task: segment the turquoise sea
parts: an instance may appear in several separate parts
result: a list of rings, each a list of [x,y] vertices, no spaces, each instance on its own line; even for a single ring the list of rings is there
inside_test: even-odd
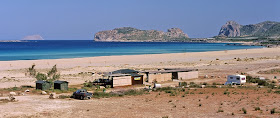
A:
[[[229,50],[244,49],[259,48],[263,48],[260,46],[252,46],[232,45],[228,45],[225,43],[198,43],[176,42],[96,42],[89,40],[42,40],[40,41],[14,42],[0,42],[0,61],[17,60],[27,60],[50,59],[70,58],[91,57],[99,56],[122,55],[130,55],[153,54],[172,53],[195,52],[216,51]]]

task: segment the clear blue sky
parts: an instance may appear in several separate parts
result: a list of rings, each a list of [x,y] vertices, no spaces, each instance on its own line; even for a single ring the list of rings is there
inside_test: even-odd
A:
[[[0,40],[13,40],[20,39],[27,35],[38,34],[47,40],[92,40],[96,32],[103,30],[108,30],[120,27],[128,26],[143,29],[152,29],[165,31],[169,28],[174,27],[180,28],[192,38],[199,37],[209,37],[217,35],[220,28],[227,20],[234,20],[241,24],[252,24],[268,20],[273,21],[280,21],[280,0],[43,0],[2,0],[0,3]]]

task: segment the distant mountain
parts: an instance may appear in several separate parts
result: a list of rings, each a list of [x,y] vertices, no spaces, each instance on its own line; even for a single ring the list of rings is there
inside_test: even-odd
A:
[[[234,21],[228,21],[226,24],[221,27],[219,34],[219,36],[232,37],[242,37],[249,36],[266,37],[280,37],[280,22],[267,21],[256,24],[242,25],[241,25]]]
[[[30,36],[26,36],[21,40],[45,40],[39,35],[28,35]]]
[[[102,31],[99,32],[95,34],[94,39],[96,41],[121,41],[125,42],[134,41],[173,41],[181,41],[185,40],[189,38],[187,34],[184,33],[181,29],[177,28],[172,28],[167,30],[167,32],[160,31],[154,30],[140,30],[135,28],[129,27],[123,27],[121,28],[117,28],[112,30]]]

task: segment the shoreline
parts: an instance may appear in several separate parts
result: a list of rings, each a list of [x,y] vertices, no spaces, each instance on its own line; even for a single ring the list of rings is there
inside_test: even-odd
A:
[[[30,60],[24,60],[4,61],[0,61],[0,65],[3,67],[0,70],[19,69],[26,68],[30,67],[32,64],[39,65],[35,67],[42,68],[48,68],[53,65],[58,64],[56,65],[60,68],[66,68],[78,66],[99,66],[129,64],[142,64],[162,62],[171,61],[176,61],[181,62],[188,61],[190,62],[197,61],[200,59],[206,60],[220,58],[226,58],[236,56],[242,57],[246,57],[246,53],[247,54],[251,54],[251,56],[260,57],[260,54],[264,55],[263,56],[271,54],[280,54],[280,48],[256,48],[254,49],[243,49],[231,50],[217,51],[197,52],[175,53],[154,54],[132,55],[122,55],[104,56],[90,57],[74,58],[52,59]],[[249,55],[247,56],[250,57]]]

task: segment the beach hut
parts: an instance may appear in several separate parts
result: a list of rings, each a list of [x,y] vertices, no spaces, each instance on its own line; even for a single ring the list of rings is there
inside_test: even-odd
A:
[[[109,80],[113,81],[112,82],[112,87],[125,86],[141,84],[143,84],[143,75],[138,74],[139,72],[135,70],[129,69],[122,69],[118,70],[111,72],[107,75]]]
[[[51,83],[47,81],[39,80],[37,81],[36,82],[36,89],[45,90],[49,90],[51,87]]]
[[[68,82],[66,81],[55,81],[54,84],[54,89],[64,90],[68,90]]]
[[[235,84],[242,85],[240,84],[245,84],[246,82],[246,76],[244,75],[229,75],[227,76],[227,80],[225,84],[226,85],[231,84],[231,85]]]

